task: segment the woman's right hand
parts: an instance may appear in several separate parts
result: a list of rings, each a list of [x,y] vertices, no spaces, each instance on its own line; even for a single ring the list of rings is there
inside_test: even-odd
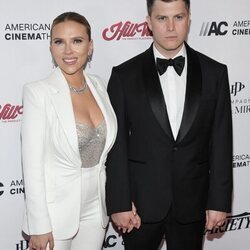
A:
[[[51,231],[50,233],[48,233],[40,235],[32,235],[30,238],[29,245],[29,249],[32,250],[46,250],[47,245],[49,244],[49,250],[53,250],[54,248],[54,241],[53,236]]]
[[[133,202],[132,203],[132,210],[130,211],[121,212],[115,213],[111,215],[112,220],[119,230],[122,230],[123,233],[128,233],[130,232],[135,228],[139,229],[141,225],[141,219],[139,215],[137,213],[136,208]]]

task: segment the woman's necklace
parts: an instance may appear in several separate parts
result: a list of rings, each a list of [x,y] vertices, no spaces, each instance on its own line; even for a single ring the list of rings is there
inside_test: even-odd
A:
[[[75,93],[80,94],[86,91],[88,86],[87,85],[85,81],[84,82],[84,83],[82,87],[78,88],[76,88],[72,86],[68,83],[68,84],[70,91]]]

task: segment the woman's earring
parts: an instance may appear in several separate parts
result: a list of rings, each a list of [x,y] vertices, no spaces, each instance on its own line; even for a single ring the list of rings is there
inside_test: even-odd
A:
[[[53,69],[57,67],[58,66],[53,57],[52,60],[52,67]]]
[[[90,56],[89,54],[87,60],[88,64],[88,67],[91,68],[92,54]]]

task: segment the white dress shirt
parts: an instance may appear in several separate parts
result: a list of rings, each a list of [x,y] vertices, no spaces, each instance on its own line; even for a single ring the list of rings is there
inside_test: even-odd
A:
[[[165,101],[168,114],[169,120],[174,138],[175,140],[177,137],[180,126],[182,118],[184,107],[186,88],[187,66],[187,62],[186,49],[184,44],[178,54],[174,57],[183,56],[185,57],[185,63],[183,71],[180,77],[178,74],[177,74],[173,66],[169,66],[164,74],[160,75],[159,76],[160,81]],[[153,50],[155,58],[161,58],[166,59],[156,48],[153,44]]]

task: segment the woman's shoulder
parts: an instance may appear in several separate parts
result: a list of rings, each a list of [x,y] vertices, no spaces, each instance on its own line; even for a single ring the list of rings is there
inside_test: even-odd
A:
[[[50,90],[49,78],[52,76],[50,75],[46,77],[41,79],[25,83],[23,86],[23,97],[25,98],[29,98],[27,97],[38,99],[43,99],[47,97]]]
[[[31,94],[36,96],[40,96],[44,95],[45,91],[46,93],[46,88],[45,84],[46,85],[44,81],[42,80],[36,80],[38,81],[29,82],[25,84],[24,83],[23,89],[23,93],[24,97]]]
[[[58,73],[57,70],[54,70],[47,76],[43,78],[26,83],[23,85],[23,89],[29,89],[35,91],[46,91],[49,87],[50,89],[50,82],[53,81],[53,80]]]
[[[92,83],[93,84],[97,87],[102,88],[100,89],[106,90],[107,88],[107,82],[104,80],[105,79],[96,74],[92,74],[86,73],[87,76]]]
[[[45,87],[44,86],[46,85],[46,83],[43,79],[39,79],[41,80],[36,80],[31,82],[25,83],[23,86],[24,89],[35,89],[33,90],[37,89],[41,89]]]

